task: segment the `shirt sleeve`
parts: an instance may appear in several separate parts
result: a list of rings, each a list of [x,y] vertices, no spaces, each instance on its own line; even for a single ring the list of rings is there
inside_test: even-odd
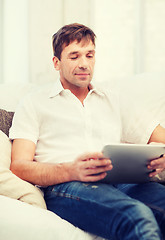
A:
[[[9,137],[11,140],[21,138],[21,139],[25,139],[33,141],[36,145],[38,139],[39,133],[39,121],[33,99],[29,94],[18,106],[15,113],[13,118],[12,125],[9,132]]]

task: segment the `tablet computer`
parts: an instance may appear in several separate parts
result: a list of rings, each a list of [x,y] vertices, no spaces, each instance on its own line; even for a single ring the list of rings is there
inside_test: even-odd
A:
[[[165,153],[165,145],[163,144],[152,145],[146,144],[145,145],[139,144],[114,144],[110,145],[106,145],[103,149],[103,152],[104,156],[111,159],[113,167],[113,169],[107,172],[107,176],[102,180],[100,181],[107,183],[141,183],[148,182],[152,180],[153,179],[148,176],[151,171],[147,168],[147,166],[150,160],[158,158]]]

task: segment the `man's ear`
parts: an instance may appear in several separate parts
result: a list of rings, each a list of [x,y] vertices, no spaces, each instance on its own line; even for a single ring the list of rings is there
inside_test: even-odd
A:
[[[60,60],[55,56],[54,55],[53,60],[54,67],[58,72],[60,69]]]

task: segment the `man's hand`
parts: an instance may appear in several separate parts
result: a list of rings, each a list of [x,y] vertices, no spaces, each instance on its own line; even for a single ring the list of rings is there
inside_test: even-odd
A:
[[[165,153],[163,156],[157,159],[155,159],[151,160],[150,164],[148,165],[148,169],[151,170],[153,170],[153,172],[148,175],[151,177],[153,177],[158,174],[164,170],[165,170]]]
[[[104,157],[102,153],[88,153],[80,156],[74,161],[72,166],[73,168],[73,177],[75,181],[91,182],[98,181],[102,179],[107,175],[106,171],[108,171],[112,169],[112,167],[113,167],[110,159]]]
[[[158,174],[164,170],[165,170],[165,154],[159,158],[151,160],[149,166],[148,164],[148,169],[152,171],[154,171],[148,175],[151,177],[153,177]],[[161,145],[164,143],[158,142],[151,142],[148,144],[155,145]]]

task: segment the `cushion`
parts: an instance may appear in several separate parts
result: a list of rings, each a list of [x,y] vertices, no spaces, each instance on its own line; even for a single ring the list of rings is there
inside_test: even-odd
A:
[[[0,131],[1,129],[3,133],[4,132],[8,137],[9,133],[9,129],[11,126],[14,113],[15,112],[7,112],[6,110],[0,109]]]
[[[0,129],[0,195],[8,196],[8,197],[20,200],[27,203],[43,208],[47,208],[43,197],[41,192],[38,188],[31,184],[19,178],[10,171],[11,155],[11,143],[9,139],[6,134],[4,134]]]
[[[79,229],[68,222],[62,219],[52,212],[47,210],[35,207],[17,200],[8,198],[4,196],[0,196],[0,239],[3,240],[69,240],[103,240],[102,238],[94,236]]]

